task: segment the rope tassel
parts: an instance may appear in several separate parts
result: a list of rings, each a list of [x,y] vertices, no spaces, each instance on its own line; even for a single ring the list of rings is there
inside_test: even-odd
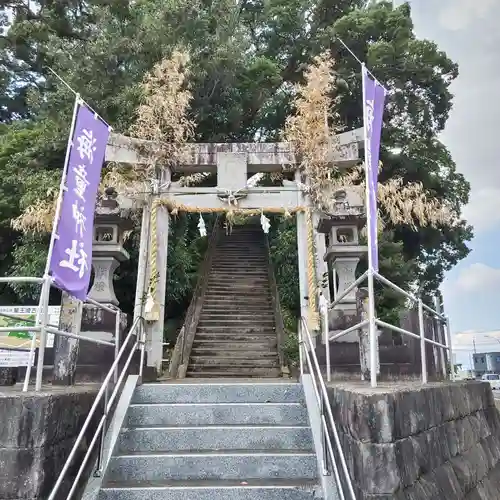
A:
[[[267,234],[269,233],[270,225],[270,220],[265,216],[263,212],[261,214],[260,220],[263,231]]]
[[[201,237],[205,237],[207,236],[207,232],[205,223],[201,213],[200,212],[198,226],[199,232]]]

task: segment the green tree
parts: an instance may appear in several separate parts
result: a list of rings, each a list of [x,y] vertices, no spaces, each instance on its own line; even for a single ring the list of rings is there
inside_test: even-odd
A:
[[[330,49],[338,71],[337,108],[342,122],[348,129],[362,126],[360,66],[336,38],[341,38],[390,89],[384,127],[382,159],[384,166],[381,182],[398,175],[408,181],[420,181],[429,194],[452,203],[459,210],[468,199],[469,187],[438,136],[445,124],[453,101],[449,86],[459,73],[456,65],[431,41],[416,39],[408,3],[394,9],[389,1],[361,10],[363,0],[280,0],[232,2],[228,0],[141,0],[134,2],[119,0],[80,2],[71,1],[31,3],[32,15],[18,1],[2,2],[0,8],[14,7],[13,21],[1,40],[0,90],[8,90],[0,104],[3,127],[0,131],[0,176],[7,182],[0,187],[7,195],[0,202],[0,250],[4,272],[35,270],[43,247],[10,230],[10,220],[39,196],[54,188],[62,165],[73,96],[47,69],[49,65],[106,118],[119,132],[128,132],[139,102],[139,84],[146,72],[180,45],[188,49],[192,56],[192,116],[197,124],[196,141],[228,141],[277,140],[292,109],[293,85],[303,80],[304,70],[313,57]],[[403,224],[387,226],[389,244],[381,243],[381,261],[398,262],[397,266],[388,265],[385,273],[390,280],[408,283],[420,277],[428,291],[436,289],[445,271],[467,255],[472,230],[464,221],[452,228],[410,227]],[[189,233],[179,230],[178,256],[169,260],[177,266],[169,275],[169,284],[178,283],[188,293],[182,273],[191,271],[194,260],[186,256],[195,251]],[[283,258],[296,250],[289,222],[278,228],[277,239]],[[292,281],[297,290],[297,278],[291,266],[285,279]],[[134,280],[135,261],[130,263],[130,282]],[[284,299],[295,310],[296,296]],[[388,301],[387,311],[395,309]]]

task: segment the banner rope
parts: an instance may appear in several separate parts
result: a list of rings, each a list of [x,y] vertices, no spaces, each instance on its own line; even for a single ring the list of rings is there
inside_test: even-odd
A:
[[[319,316],[317,304],[316,268],[315,267],[315,255],[314,234],[311,209],[306,210],[307,241],[307,264],[309,307],[309,327],[311,331],[318,331],[320,328]]]

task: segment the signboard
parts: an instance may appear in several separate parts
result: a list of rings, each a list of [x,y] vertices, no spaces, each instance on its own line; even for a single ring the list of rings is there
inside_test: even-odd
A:
[[[27,366],[29,362],[30,350],[28,349],[4,349],[0,348],[0,367],[23,367]],[[34,358],[31,365],[34,366]]]
[[[0,327],[33,326],[37,314],[38,306],[0,306],[0,313],[6,314],[17,317],[16,319],[4,317],[0,315]],[[32,336],[32,332],[20,332],[13,331],[9,332],[0,332],[0,348],[29,348]],[[48,306],[48,323],[58,328],[61,306]],[[49,333],[47,336],[47,347],[53,347],[54,341],[54,335]],[[33,322],[22,321],[27,319]],[[0,366],[6,366],[0,362]]]

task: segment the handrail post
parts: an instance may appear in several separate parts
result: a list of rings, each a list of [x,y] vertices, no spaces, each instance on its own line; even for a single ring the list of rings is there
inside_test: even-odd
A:
[[[324,413],[325,415],[324,406],[324,396],[322,392],[323,391],[319,391],[320,403],[320,426],[321,430],[322,462],[323,476],[329,476],[328,460],[327,440],[326,431],[324,423]],[[318,376],[322,376],[319,373]],[[314,377],[314,374],[311,375]]]
[[[48,320],[48,308],[51,285],[51,278],[46,274],[42,288],[39,306],[40,334],[40,338],[36,374],[35,387],[35,391],[40,391],[42,386],[43,378],[44,359],[47,337],[47,332],[46,327]]]
[[[302,321],[303,320],[299,319],[298,326],[298,334],[299,354],[300,376],[302,380],[302,378],[304,374],[304,353],[303,351],[304,345],[302,329]]]
[[[146,331],[143,320],[139,318],[139,323],[138,328],[139,326],[140,331],[137,337],[139,339],[140,351],[139,377],[139,379],[142,383],[143,370],[145,353]]]
[[[450,370],[450,380],[453,381],[455,380],[454,372],[453,357],[453,353],[452,342],[450,325],[449,318],[450,317],[446,316],[446,326],[445,324],[446,332],[446,342],[448,347],[448,351]]]
[[[374,275],[374,270],[370,267],[368,270],[368,313],[369,329],[370,351],[370,380],[372,389],[377,387],[377,354],[376,349],[378,348],[376,334],[377,336],[377,331],[375,305]]]
[[[98,456],[97,459],[97,465],[94,474],[95,477],[101,477],[102,473],[105,440],[106,428],[108,413],[109,389],[109,384],[107,384],[104,395],[104,408],[103,423],[101,431]]]
[[[418,303],[419,332],[420,336],[421,363],[422,379],[422,384],[427,384],[428,380],[427,368],[426,351],[425,333],[424,320],[424,316],[423,303],[421,298],[419,298]]]
[[[119,341],[120,335],[120,312],[118,309],[115,314],[115,351],[114,355],[115,359],[117,358],[120,348],[120,339]],[[115,369],[114,376],[114,382],[116,385],[118,378],[118,369],[119,371],[118,364]]]
[[[322,308],[323,318],[323,332],[325,349],[326,361],[326,365],[327,381],[331,383],[331,363],[329,334],[328,311],[328,306]]]

